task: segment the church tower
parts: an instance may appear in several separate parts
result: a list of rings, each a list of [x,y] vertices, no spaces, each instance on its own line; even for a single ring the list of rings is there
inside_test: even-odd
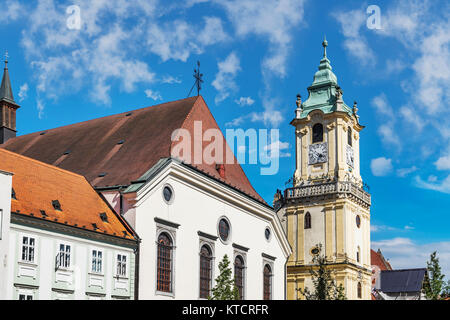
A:
[[[8,57],[6,53],[5,60],[5,64],[3,76],[0,88],[0,144],[4,143],[11,138],[16,137],[16,111],[20,106],[14,101],[10,79],[8,69]]]
[[[283,195],[279,194],[277,207],[281,207],[278,213],[284,225],[293,253],[287,262],[287,299],[304,299],[298,289],[313,288],[310,271],[314,267],[313,256],[319,254],[325,256],[328,266],[333,272],[338,285],[343,284],[347,299],[371,299],[370,226],[370,213],[371,197],[363,188],[363,183],[360,173],[359,134],[364,127],[359,122],[356,101],[351,108],[343,100],[343,91],[339,86],[326,52],[328,42],[323,40],[324,54],[314,78],[312,85],[308,87],[309,97],[305,102],[301,102],[301,96],[297,95],[297,107],[291,125],[295,127],[296,167],[293,178],[293,187],[285,190]]]

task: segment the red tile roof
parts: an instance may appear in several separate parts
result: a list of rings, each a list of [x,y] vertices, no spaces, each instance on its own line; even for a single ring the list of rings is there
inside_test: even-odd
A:
[[[46,215],[45,219],[54,222],[70,226],[128,239],[136,239],[136,235],[123,218],[116,214],[93,188],[83,176],[17,154],[0,148],[0,170],[13,173],[12,184],[17,199],[11,199],[11,212],[44,219],[40,210],[44,210]],[[61,207],[61,211],[55,209],[51,203],[57,199]],[[99,213],[106,213],[107,222],[102,221]],[[96,225],[97,229],[92,225]]]
[[[193,136],[194,121],[202,121],[202,132],[212,128],[220,130],[203,98],[199,96],[166,103],[132,111],[74,124],[62,127],[17,137],[9,140],[1,147],[85,176],[94,187],[101,187],[127,185],[139,178],[162,158],[170,157],[174,144],[171,140],[171,136],[174,130],[181,128],[189,130]],[[224,179],[219,173],[215,164],[194,164],[197,168],[263,203],[265,202],[252,186],[241,167],[234,158],[235,164],[224,164]],[[225,141],[224,146],[224,156],[229,147]],[[203,142],[204,147],[211,142]]]
[[[371,265],[379,266],[380,270],[392,270],[392,268],[389,262],[385,260],[380,250],[377,252],[371,249]]]

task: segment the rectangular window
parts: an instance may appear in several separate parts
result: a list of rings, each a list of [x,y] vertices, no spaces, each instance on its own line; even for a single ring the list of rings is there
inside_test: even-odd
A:
[[[69,268],[70,266],[70,261],[71,249],[70,245],[68,245],[60,244],[59,251],[59,252],[57,256],[57,267],[65,268]]]
[[[25,236],[23,236],[22,245],[22,261],[29,262],[34,262],[35,246],[35,239],[31,237]]]
[[[28,294],[19,294],[19,300],[33,300],[33,296]]]
[[[92,250],[92,272],[99,273],[103,272],[102,271],[102,251],[96,250]]]
[[[118,276],[122,276],[125,277],[126,275],[126,256],[121,254],[118,254],[117,257],[117,269],[116,273]]]

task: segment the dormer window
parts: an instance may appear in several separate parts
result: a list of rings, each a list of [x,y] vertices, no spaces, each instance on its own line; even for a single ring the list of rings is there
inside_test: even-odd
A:
[[[313,126],[313,132],[312,143],[323,142],[323,128],[322,124],[318,123]]]
[[[105,212],[101,212],[103,213],[100,213],[100,217],[103,222],[108,222],[108,220],[107,216]]]
[[[12,187],[11,194],[11,198],[15,200],[17,200],[15,191]]]
[[[58,200],[54,200],[53,199],[52,204],[55,210],[62,211],[61,206]]]

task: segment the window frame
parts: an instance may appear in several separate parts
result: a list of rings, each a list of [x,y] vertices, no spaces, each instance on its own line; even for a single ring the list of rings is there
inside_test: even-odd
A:
[[[90,263],[89,273],[100,275],[102,275],[104,274],[105,266],[105,254],[104,250],[96,247],[91,247],[90,250],[90,259],[91,265]],[[98,253],[101,253],[102,255],[100,262],[101,268],[100,266],[100,271],[96,270],[93,270],[93,267],[94,259],[99,260],[98,259]],[[97,256],[94,258],[94,254],[93,256],[94,251],[97,252]]]
[[[360,281],[358,281],[357,284],[357,297],[358,299],[362,299],[362,285]]]
[[[169,230],[165,228],[161,228],[157,233],[156,242],[155,269],[156,267],[155,274],[155,294],[160,295],[170,296],[174,297],[175,293],[175,239],[173,235]],[[170,254],[170,290],[166,291],[160,290],[158,286],[159,266],[159,240],[161,235],[165,234],[169,239],[171,243]]]
[[[121,251],[116,251],[115,254],[115,262],[114,267],[115,265],[114,272],[114,276],[117,278],[128,279],[129,271],[129,254],[125,252]],[[120,262],[122,266],[123,262],[124,261],[119,261],[119,256],[124,257],[125,259],[125,265],[123,266],[125,270],[125,273],[123,274],[118,272],[119,268],[119,262]]]
[[[237,251],[235,251],[233,261],[233,274],[234,282],[239,291],[239,287],[236,283],[236,260],[239,256],[241,258],[243,263],[243,267],[241,268],[242,272],[242,295],[240,291],[240,300],[245,300],[246,294],[246,290],[247,276],[246,272],[247,266],[247,261],[246,256],[243,252]]]
[[[262,299],[265,300],[273,300],[273,278],[274,274],[273,267],[273,263],[263,260],[263,295]],[[266,271],[266,266],[268,266],[270,270],[269,279],[269,289],[270,287],[269,295],[269,299],[266,299],[266,276],[265,269]]]
[[[72,270],[72,267],[74,263],[72,257],[73,259],[73,255],[72,255],[74,247],[72,243],[63,241],[59,241],[61,242],[57,242],[56,253],[56,259],[55,263],[57,271],[58,270]],[[67,254],[69,255],[69,262],[68,266],[66,265],[61,265],[61,245],[63,245],[65,250],[63,253],[64,259],[65,261],[67,258]],[[68,254],[67,252],[67,248],[68,246],[70,249]]]
[[[19,253],[18,261],[21,263],[28,264],[37,265],[38,257],[38,239],[36,235],[34,235],[26,233],[22,233],[21,232],[19,240],[20,238],[19,246],[20,248],[18,253]],[[23,240],[24,242],[24,238],[32,239],[34,240],[33,253],[33,260],[27,260],[23,259],[23,255],[24,245]]]
[[[232,231],[233,231],[231,222],[230,221],[226,216],[220,216],[217,222],[217,233],[218,237],[223,244],[228,244],[231,242],[232,238]],[[220,224],[222,220],[226,221],[226,222],[228,225],[229,230],[228,231],[228,236],[226,240],[222,239],[220,231]]]
[[[214,259],[214,252],[209,243],[202,243],[200,244],[199,259],[199,299],[207,299],[211,295],[211,291],[213,287],[213,281]],[[204,276],[202,279],[202,276],[204,269],[202,268],[204,264],[202,263],[203,259],[207,259],[209,263],[209,267],[208,271],[209,275],[207,279]],[[202,287],[202,280],[204,280],[205,278],[208,282],[207,296],[206,297],[202,297],[202,291],[205,291]],[[209,256],[205,258],[205,257],[202,253],[202,249],[206,247],[209,252]]]
[[[311,215],[309,211],[308,210],[305,214],[304,219],[304,229],[312,229],[312,219]]]
[[[347,129],[347,144],[352,147],[353,140],[352,135],[352,130],[350,126]]]
[[[311,144],[321,143],[325,142],[325,141],[324,134],[325,136],[324,125],[320,122],[316,122],[311,128]],[[314,128],[317,127],[318,127],[319,124],[321,128],[321,139],[316,141],[315,140]]]

